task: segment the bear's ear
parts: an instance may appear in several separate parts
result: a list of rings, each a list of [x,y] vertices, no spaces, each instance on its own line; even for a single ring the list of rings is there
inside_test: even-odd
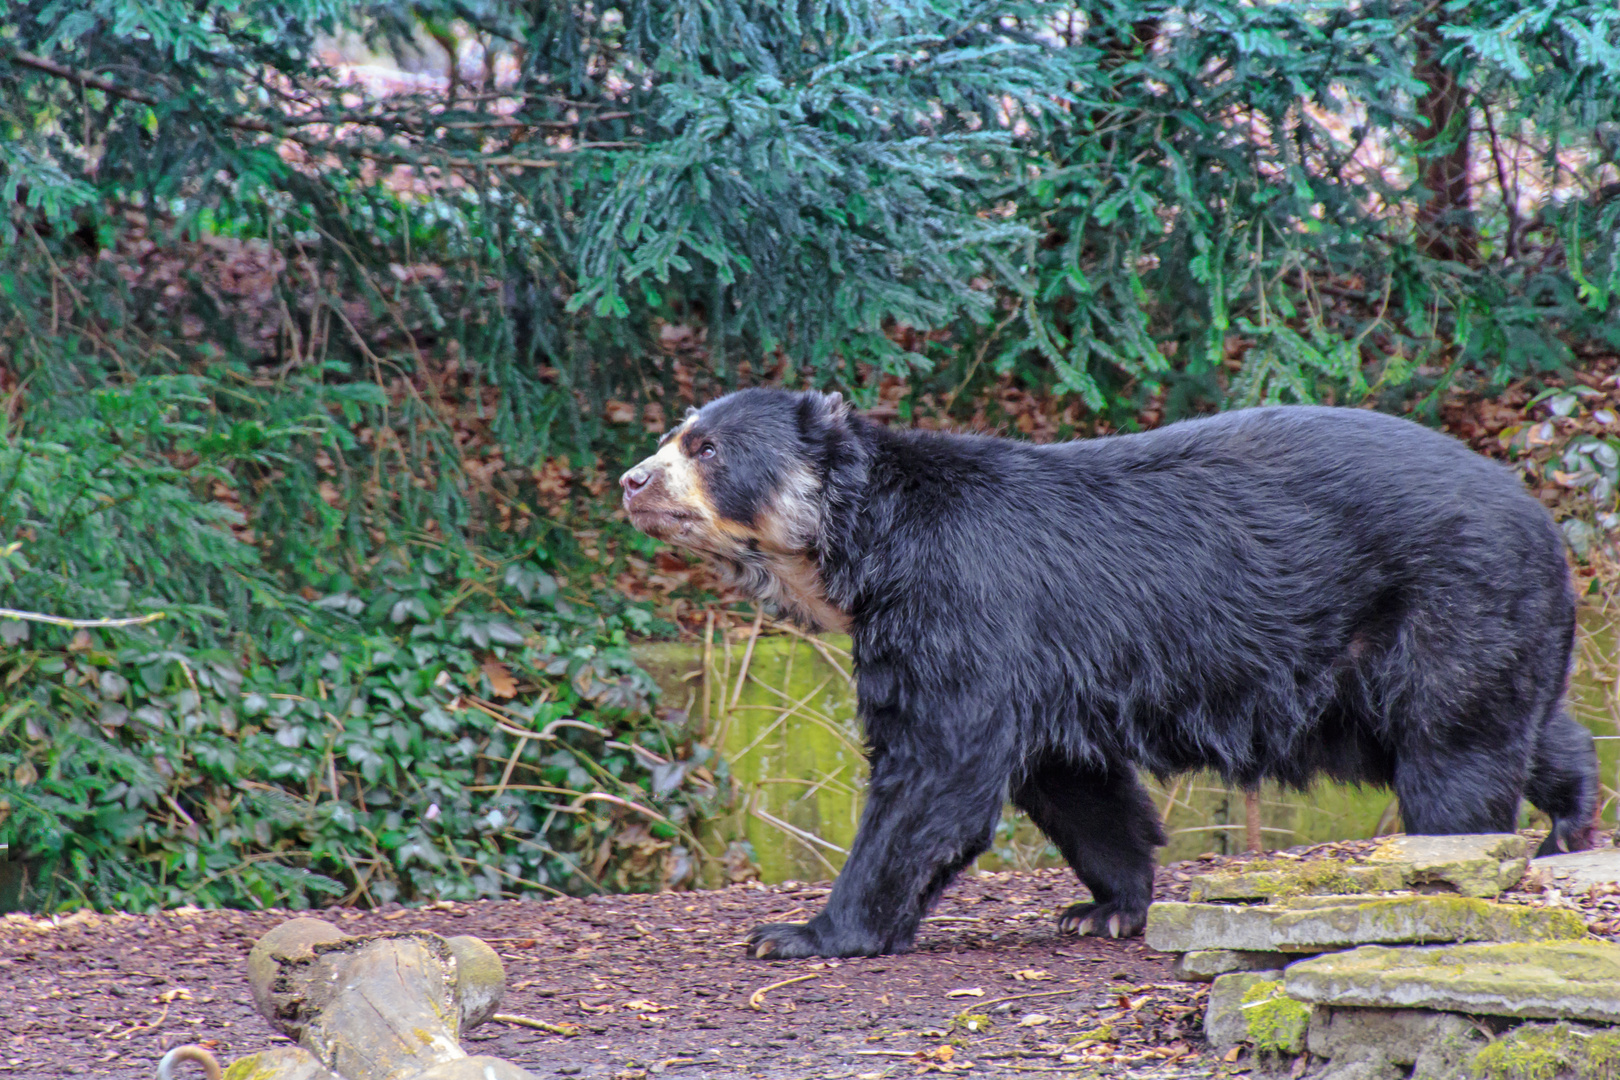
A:
[[[840,392],[819,393],[811,390],[806,396],[814,403],[816,410],[827,422],[836,423],[843,421],[847,416],[848,406]]]
[[[848,427],[849,407],[839,392],[823,393],[811,390],[804,392],[799,399],[798,417],[801,434],[812,442],[819,442],[827,437],[831,432],[844,430]]]

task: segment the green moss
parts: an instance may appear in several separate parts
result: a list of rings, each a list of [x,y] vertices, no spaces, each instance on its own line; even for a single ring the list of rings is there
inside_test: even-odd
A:
[[[1505,904],[1497,906],[1499,910],[1505,912],[1508,924],[1521,933],[1523,940],[1577,940],[1586,937],[1588,928],[1584,917],[1580,911],[1564,909],[1551,910],[1518,905]]]
[[[1066,1044],[1066,1048],[1073,1049],[1101,1043],[1115,1042],[1116,1034],[1110,1024],[1103,1024],[1098,1027],[1082,1033],[1077,1037]]]
[[[1277,899],[1309,895],[1342,895],[1394,891],[1406,887],[1409,868],[1404,864],[1364,864],[1331,859],[1302,860],[1258,860],[1248,863],[1235,873],[1202,875],[1192,882],[1190,896],[1193,901],[1260,898]]]
[[[222,1080],[270,1080],[275,1070],[272,1066],[262,1060],[263,1054],[256,1054],[236,1060],[227,1067]]]
[[[1577,1080],[1613,1080],[1620,1075],[1620,1032],[1585,1030],[1562,1023],[1555,1025],[1527,1025],[1479,1050],[1469,1062],[1473,1075],[1484,1080],[1554,1080],[1559,1077],[1573,1077]]]
[[[952,1018],[953,1027],[975,1034],[983,1034],[991,1030],[992,1024],[989,1016],[984,1014],[975,1014],[965,1011]]]
[[[1286,996],[1281,983],[1276,981],[1260,981],[1251,986],[1243,995],[1241,1003],[1250,1041],[1258,1051],[1279,1054],[1294,1054],[1303,1049],[1311,1012],[1310,1006]]]

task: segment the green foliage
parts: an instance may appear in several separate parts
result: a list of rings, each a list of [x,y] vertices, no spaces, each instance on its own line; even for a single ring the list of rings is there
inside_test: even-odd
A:
[[[368,901],[692,883],[702,855],[691,830],[730,795],[724,765],[691,743],[680,713],[661,723],[650,714],[651,683],[628,658],[626,632],[649,628],[646,614],[603,597],[572,598],[557,586],[554,558],[533,543],[500,562],[448,544],[419,541],[370,566],[365,593],[340,591],[348,575],[332,575],[315,603],[284,589],[253,547],[234,534],[241,516],[221,502],[198,496],[248,467],[282,464],[319,426],[266,428],[217,414],[202,378],[154,377],[84,395],[60,413],[34,409],[35,430],[0,447],[5,535],[20,537],[0,549],[0,594],[6,607],[111,617],[164,611],[164,621],[135,629],[75,632],[0,618],[6,648],[0,663],[0,831],[33,866],[32,905],[138,908],[185,903],[302,907],[346,897]]]
[[[84,903],[125,909],[178,904],[303,907],[344,897],[378,902],[590,887],[624,861],[615,850],[627,825],[650,831],[672,858],[642,860],[640,879],[620,874],[618,888],[691,883],[696,871],[689,819],[716,803],[718,788],[689,797],[651,779],[682,736],[680,728],[626,721],[645,712],[648,685],[621,647],[592,644],[603,627],[565,610],[515,619],[451,613],[418,622],[408,612],[392,634],[379,628],[333,640],[313,663],[285,665],[223,651],[108,646],[90,637],[67,649],[23,648],[8,654],[2,676],[10,687],[0,731],[16,762],[0,785],[15,840],[40,860],[42,907]],[[414,591],[457,580],[396,568],[395,585]],[[531,689],[503,707],[497,704],[508,677]],[[605,795],[614,813],[597,813],[591,801]],[[337,595],[328,605],[342,608],[353,598]]]
[[[1136,401],[1143,390],[1173,389],[1184,407],[1197,397],[1238,405],[1331,398],[1354,401],[1436,389],[1467,367],[1494,381],[1566,365],[1571,341],[1620,341],[1607,302],[1617,274],[1610,240],[1620,208],[1605,189],[1588,195],[1558,189],[1560,170],[1544,168],[1555,152],[1596,176],[1611,177],[1617,79],[1615,19],[1600,5],[1551,3],[1528,17],[1520,5],[1447,5],[1434,15],[1443,50],[1412,29],[1428,16],[1421,4],[1214,4],[1178,7],[1148,3],[1090,6],[1088,29],[1070,47],[1091,50],[1099,100],[1085,136],[1057,139],[1042,174],[1020,188],[1021,219],[1041,222],[1047,241],[1031,250],[1032,279],[1019,316],[1026,333],[1005,343],[995,366],[1081,393],[1093,410]],[[1442,195],[1425,187],[1425,159],[1454,146],[1459,133],[1430,131],[1414,106],[1427,88],[1413,73],[1434,57],[1465,86],[1457,125],[1475,127],[1476,178],[1465,205],[1435,209]],[[1412,226],[1432,211],[1461,258],[1443,257],[1435,234]]]
[[[311,903],[334,890],[371,899],[690,879],[691,830],[729,787],[704,751],[655,716],[621,646],[652,617],[606,589],[630,540],[615,522],[576,536],[577,508],[679,407],[744,377],[840,385],[868,404],[884,375],[906,379],[905,419],[922,394],[963,415],[1001,386],[1068,397],[1111,426],[1229,404],[1323,400],[1430,406],[1459,379],[1490,387],[1620,343],[1614,294],[1620,285],[1620,21],[1602,4],[1547,0],[1536,5],[1102,0],[1080,4],[634,0],[586,4],[25,0],[0,19],[0,606],[86,619],[166,614],[160,622],[85,636],[1,620],[0,823],[45,870],[40,903]],[[452,72],[447,85],[375,91],[326,65],[335,44]],[[1606,505],[1619,481],[1608,451],[1582,441],[1560,459]],[[510,730],[572,720],[514,757]]]

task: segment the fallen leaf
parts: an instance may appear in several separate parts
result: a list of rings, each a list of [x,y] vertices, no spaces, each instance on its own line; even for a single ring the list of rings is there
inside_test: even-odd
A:
[[[1054,978],[1050,973],[1042,969],[1021,969],[1010,973],[1013,979],[1017,981],[1041,981]]]
[[[980,987],[972,987],[970,988],[960,988],[949,990],[946,995],[949,998],[955,998],[970,997],[979,998],[985,995],[984,989]]]
[[[637,999],[623,1003],[622,1007],[627,1010],[641,1012],[659,1012],[668,1010],[672,1006],[665,1006],[648,999]]]
[[[1240,1057],[1244,1048],[1240,1045],[1232,1048],[1225,1054],[1223,1060],[1229,1063],[1236,1062]]]
[[[487,660],[480,666],[490,684],[492,693],[498,698],[513,698],[517,692],[517,683],[510,671],[504,663],[494,660]]]
[[[187,988],[177,987],[165,991],[158,995],[155,1000],[161,1003],[171,1003],[177,1000],[186,1001],[192,1000],[192,994]]]
[[[1027,1028],[1041,1026],[1051,1022],[1053,1018],[1045,1014],[1033,1013],[1022,1018],[1019,1022],[1017,1026],[1023,1028]]]

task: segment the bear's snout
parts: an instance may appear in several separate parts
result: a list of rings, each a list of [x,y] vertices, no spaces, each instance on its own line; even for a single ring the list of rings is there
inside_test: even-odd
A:
[[[619,482],[624,492],[623,501],[627,508],[634,497],[646,488],[652,479],[652,471],[643,466],[638,466],[623,474],[620,478]]]

